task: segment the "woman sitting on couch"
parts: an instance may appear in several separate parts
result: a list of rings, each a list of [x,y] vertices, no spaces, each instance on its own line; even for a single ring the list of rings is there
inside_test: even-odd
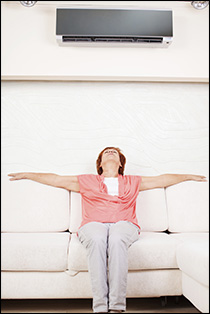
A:
[[[126,310],[126,295],[128,264],[127,254],[129,246],[137,240],[139,236],[140,230],[136,216],[136,199],[140,191],[157,188],[164,188],[187,180],[202,181],[207,181],[204,176],[188,174],[167,174],[149,177],[147,176],[124,175],[124,171],[126,159],[119,148],[111,147],[107,147],[100,153],[96,162],[98,175],[88,174],[73,176],[64,176],[48,173],[33,173],[29,172],[9,174],[11,181],[25,179],[32,180],[44,184],[80,193],[83,199],[82,222],[78,232],[79,241],[84,245],[87,250],[89,271],[91,279],[93,298],[93,311],[98,313],[109,312],[114,313],[121,312]]]

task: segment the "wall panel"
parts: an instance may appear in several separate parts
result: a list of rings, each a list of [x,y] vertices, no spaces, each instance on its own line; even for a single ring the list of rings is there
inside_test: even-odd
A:
[[[209,103],[208,84],[182,83],[95,82],[9,82],[2,82],[2,173],[6,174],[10,172],[23,171],[52,172],[63,174],[96,173],[95,162],[99,152],[105,147],[112,145],[120,147],[127,157],[126,174],[156,175],[166,173],[193,173],[208,175],[209,123]]]

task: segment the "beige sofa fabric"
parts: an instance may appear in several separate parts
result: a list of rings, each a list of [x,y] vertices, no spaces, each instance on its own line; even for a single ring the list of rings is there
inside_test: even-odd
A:
[[[67,230],[69,225],[69,194],[67,190],[57,188],[41,184],[33,181],[26,180],[14,181],[16,182],[9,181],[9,177],[4,176],[1,181],[2,185],[2,211],[1,232],[58,232]]]
[[[166,197],[168,214],[169,230],[171,232],[209,232],[209,182],[202,183],[191,181],[187,181],[176,185],[166,188]]]
[[[65,271],[67,268],[67,258],[70,235],[68,232],[63,232],[59,233],[2,233],[2,238],[1,242],[2,246],[1,253],[2,253],[1,268],[4,271]]]

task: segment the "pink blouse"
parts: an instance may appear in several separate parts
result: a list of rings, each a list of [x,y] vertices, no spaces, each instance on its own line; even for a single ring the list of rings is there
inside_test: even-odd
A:
[[[133,223],[139,227],[136,215],[136,199],[139,193],[139,189],[141,181],[141,176],[125,175],[126,176],[118,175],[119,189],[119,196],[108,195],[107,188],[103,181],[104,181],[104,175],[95,175],[89,174],[85,175],[79,175],[78,179],[80,187],[80,191],[82,198],[82,222],[80,226],[81,227],[85,224],[93,221],[105,223],[114,223],[120,221],[128,221]]]

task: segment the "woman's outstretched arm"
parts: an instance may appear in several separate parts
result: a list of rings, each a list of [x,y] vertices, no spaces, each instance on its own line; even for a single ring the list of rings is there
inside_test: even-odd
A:
[[[11,181],[26,179],[27,179],[41,183],[46,185],[50,185],[55,187],[62,188],[66,189],[71,191],[78,192],[80,191],[79,186],[79,184],[77,176],[63,176],[52,173],[40,173],[26,172],[23,172],[19,173],[11,173],[7,175],[11,177],[10,180]]]
[[[205,176],[200,175],[182,174],[163,174],[165,175],[161,175],[152,177],[142,177],[142,181],[140,187],[140,191],[157,188],[165,188],[169,186],[183,182],[188,180],[205,182],[207,181]]]

